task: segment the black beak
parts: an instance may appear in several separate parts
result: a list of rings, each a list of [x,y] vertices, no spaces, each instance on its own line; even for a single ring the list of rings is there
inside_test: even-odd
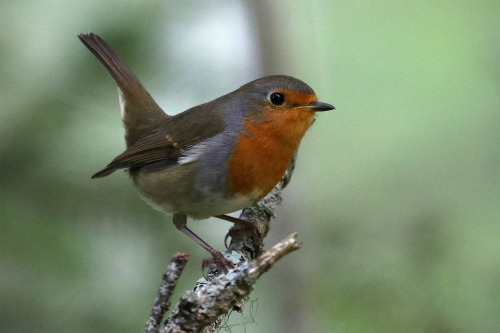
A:
[[[323,111],[334,110],[335,108],[333,105],[316,101],[314,101],[310,103],[305,107],[312,111],[316,112],[317,111]]]

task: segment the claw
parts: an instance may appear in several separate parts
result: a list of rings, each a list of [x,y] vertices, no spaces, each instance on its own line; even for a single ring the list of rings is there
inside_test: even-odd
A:
[[[239,223],[240,228],[231,228],[224,238],[224,244],[227,250],[228,247],[227,242],[229,237],[233,238],[235,236],[248,234],[252,237],[255,244],[257,248],[261,248],[263,244],[263,237],[256,224],[250,222],[244,221],[244,223]]]
[[[230,268],[231,269],[235,268],[234,264],[221,253],[221,252],[216,251],[212,253],[213,258],[207,258],[202,261],[202,269],[206,269],[209,265],[214,264],[216,265],[218,269],[222,270],[226,274]]]

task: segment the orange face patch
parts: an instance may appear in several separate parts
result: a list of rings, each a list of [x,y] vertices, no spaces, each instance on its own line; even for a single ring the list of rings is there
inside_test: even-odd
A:
[[[254,122],[249,119],[245,119],[244,126],[246,133],[242,133],[234,149],[232,157],[227,162],[231,194],[238,194],[254,197],[255,201],[269,193],[285,173],[294,152],[298,149],[301,139],[314,120],[314,113],[302,107],[316,100],[316,95],[284,91],[288,98],[282,107],[269,106],[264,110],[263,121]]]

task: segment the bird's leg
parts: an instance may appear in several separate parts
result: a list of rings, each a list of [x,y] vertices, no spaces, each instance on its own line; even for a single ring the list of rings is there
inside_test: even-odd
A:
[[[213,259],[205,259],[203,262],[203,268],[206,267],[206,263],[214,263],[225,272],[235,267],[229,260],[225,258],[223,254],[213,248],[207,243],[187,227],[187,216],[180,214],[173,214],[173,222],[176,228],[188,236],[212,255]]]
[[[227,241],[228,237],[233,237],[240,234],[249,234],[253,237],[254,241],[258,248],[261,248],[263,244],[263,238],[261,233],[258,228],[256,223],[254,223],[241,219],[233,217],[226,215],[217,215],[216,218],[222,219],[233,223],[239,226],[238,228],[231,228],[225,237],[224,242],[226,248],[228,248]]]

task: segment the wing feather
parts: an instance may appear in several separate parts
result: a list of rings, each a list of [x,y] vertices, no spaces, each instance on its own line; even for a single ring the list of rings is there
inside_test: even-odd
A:
[[[150,134],[140,139],[115,158],[102,170],[93,175],[92,178],[104,177],[119,169],[126,168],[145,168],[151,170],[156,170],[166,168],[178,164],[179,160],[184,152],[190,147],[206,140],[222,132],[225,128],[223,119],[221,114],[207,104],[204,104],[186,111],[178,115],[166,119]]]

